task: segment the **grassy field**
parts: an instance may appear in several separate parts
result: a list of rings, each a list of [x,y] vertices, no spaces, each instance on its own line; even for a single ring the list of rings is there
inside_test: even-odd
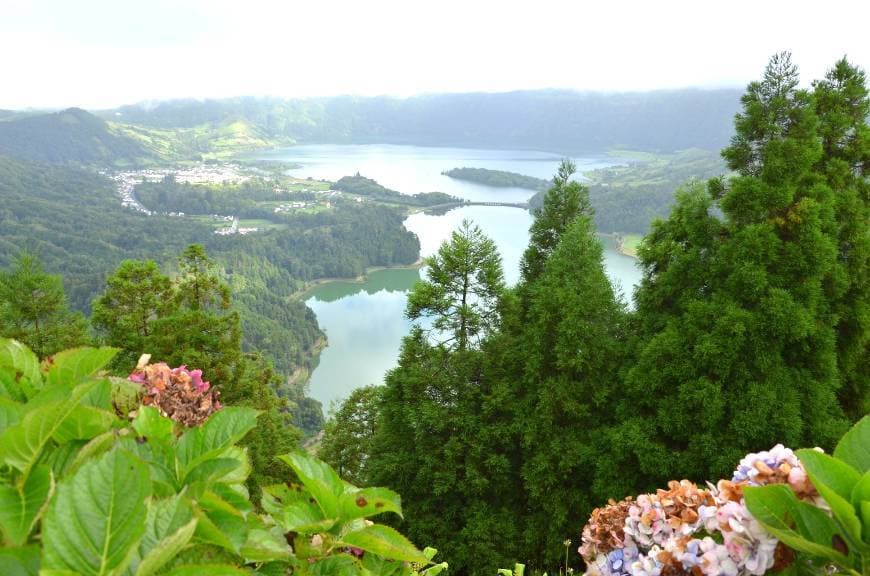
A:
[[[239,219],[239,228],[257,228],[261,230],[283,229],[287,226],[284,224],[278,223],[263,219]]]

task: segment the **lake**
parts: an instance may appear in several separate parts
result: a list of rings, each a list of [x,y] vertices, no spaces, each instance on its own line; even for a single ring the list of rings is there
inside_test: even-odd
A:
[[[371,272],[364,282],[332,282],[319,286],[310,293],[306,302],[316,314],[321,327],[327,334],[329,345],[321,354],[319,364],[311,376],[309,394],[328,408],[331,403],[346,398],[354,388],[382,382],[384,374],[395,365],[402,340],[412,325],[404,316],[407,293],[420,277],[419,269],[391,269]],[[428,191],[441,191],[469,200],[484,201],[525,202],[534,192],[521,188],[494,188],[442,176],[441,171],[462,166],[505,170],[547,179],[552,178],[561,159],[558,155],[536,151],[492,150],[382,145],[307,145],[265,152],[260,157],[303,165],[288,172],[294,176],[333,180],[358,172],[390,188],[409,194]],[[494,240],[500,251],[507,284],[515,284],[519,277],[519,262],[528,242],[528,230],[533,218],[527,210],[509,207],[465,206],[440,215],[414,214],[405,219],[405,227],[420,237],[422,256],[432,255],[464,218],[472,220]],[[602,237],[606,270],[610,278],[628,296],[641,278],[634,259],[619,253],[612,239]],[[618,158],[602,157],[572,158],[578,168],[578,179],[582,179],[582,172],[622,163]]]

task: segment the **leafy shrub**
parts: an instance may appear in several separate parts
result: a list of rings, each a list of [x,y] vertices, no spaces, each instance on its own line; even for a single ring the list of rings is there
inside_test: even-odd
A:
[[[198,372],[158,365],[142,366],[132,381],[104,377],[99,372],[117,353],[113,348],[82,348],[63,352],[40,364],[34,353],[16,341],[0,340],[0,574],[12,576],[125,575],[129,576],[208,574],[394,575],[437,574],[447,565],[430,565],[435,550],[420,551],[394,529],[372,523],[368,518],[384,512],[402,513],[399,496],[381,488],[359,489],[340,481],[334,471],[325,464],[298,452],[281,457],[301,480],[301,485],[270,486],[264,491],[264,513],[253,508],[245,483],[251,468],[246,450],[236,445],[256,424],[257,412],[251,408],[221,407]],[[172,402],[174,420],[165,414],[168,400]]]

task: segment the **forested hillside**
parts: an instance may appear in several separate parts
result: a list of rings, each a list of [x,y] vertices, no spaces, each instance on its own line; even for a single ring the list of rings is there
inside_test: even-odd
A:
[[[220,100],[163,102],[146,106],[131,105],[103,113],[104,118],[165,129],[225,124],[244,120],[272,138],[291,138],[300,143],[383,143],[548,150],[561,153],[601,152],[614,148],[665,152],[694,147],[715,150],[727,143],[733,116],[739,105],[739,90],[679,90],[644,93],[582,93],[566,91],[535,91],[487,94],[483,93],[416,96],[405,99],[348,97],[316,98],[301,100],[242,98]]]
[[[130,138],[114,133],[105,121],[81,109],[71,108],[61,112],[46,114],[13,116],[0,124],[0,154],[28,160],[57,164],[95,165],[104,166],[135,165],[154,158],[141,144]]]
[[[600,232],[646,234],[653,220],[667,216],[675,199],[675,191],[691,181],[701,181],[726,174],[728,169],[720,154],[705,150],[690,149],[662,155],[641,155],[627,165],[596,170],[583,174],[588,181],[596,226]],[[530,209],[536,209],[542,207],[544,192],[538,192],[529,201]]]
[[[288,298],[308,281],[323,277],[354,277],[365,272],[366,267],[413,263],[419,256],[419,242],[402,227],[402,214],[388,207],[344,202],[329,211],[310,214],[275,214],[270,208],[264,214],[277,220],[274,229],[251,236],[218,237],[214,225],[207,219],[159,215],[148,216],[122,206],[113,182],[93,172],[65,167],[54,167],[0,157],[0,266],[8,265],[21,250],[29,250],[38,255],[49,271],[62,274],[68,296],[75,309],[89,311],[92,299],[102,290],[105,279],[124,259],[151,259],[175,270],[177,255],[192,242],[204,244],[232,288],[242,314],[246,346],[264,351],[282,373],[289,374],[309,364],[313,348],[322,337],[313,314],[303,303]],[[169,180],[152,185],[158,193],[162,190],[172,199],[179,185]],[[236,190],[232,200],[243,204],[230,206],[236,209],[254,201],[243,190]],[[210,192],[211,197],[221,198],[219,186]],[[207,206],[206,214],[225,205]]]

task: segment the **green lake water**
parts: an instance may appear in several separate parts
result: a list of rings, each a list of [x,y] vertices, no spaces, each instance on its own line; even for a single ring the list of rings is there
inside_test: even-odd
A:
[[[329,343],[311,377],[309,394],[329,408],[331,404],[344,398],[356,387],[382,383],[384,374],[395,366],[402,340],[412,325],[404,316],[407,293],[426,269],[391,269],[372,272],[363,283],[338,281],[321,285],[310,293],[306,302],[314,311]],[[265,152],[262,157],[302,166],[288,171],[292,175],[333,180],[358,172],[402,193],[442,191],[470,200],[516,202],[526,201],[534,191],[518,188],[494,188],[442,176],[441,171],[463,166],[505,170],[548,179],[555,173],[561,159],[559,155],[536,151],[463,149],[459,148],[380,145],[305,145]],[[502,258],[506,282],[513,285],[519,277],[519,260],[528,243],[528,229],[533,217],[525,209],[492,206],[465,206],[440,215],[414,214],[406,219],[405,227],[419,236],[422,256],[431,255],[465,217],[472,220],[497,244]],[[609,276],[628,300],[633,287],[641,278],[634,259],[618,253],[611,239],[604,238],[604,263]],[[582,181],[584,171],[621,163],[619,159],[601,156],[573,158]]]

